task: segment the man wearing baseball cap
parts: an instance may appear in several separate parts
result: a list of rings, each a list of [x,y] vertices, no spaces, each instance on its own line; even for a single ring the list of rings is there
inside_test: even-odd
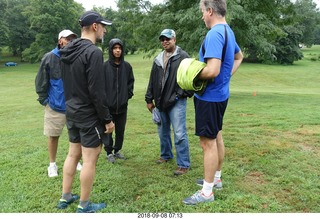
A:
[[[55,49],[45,54],[42,59],[37,75],[35,79],[35,88],[38,95],[38,100],[41,105],[45,106],[44,121],[44,133],[48,138],[48,150],[49,156],[48,177],[58,177],[58,168],[56,164],[56,157],[58,146],[59,137],[61,134],[66,122],[65,113],[65,101],[62,81],[60,67],[60,55],[59,50],[68,44],[73,39],[77,38],[76,34],[69,30],[64,30],[59,33],[58,38],[58,43]],[[78,166],[79,170],[81,168],[81,164],[79,162]]]
[[[193,97],[193,92],[186,91],[179,87],[176,77],[178,68],[181,61],[190,56],[176,44],[176,34],[174,30],[170,29],[165,29],[160,33],[159,40],[163,48],[163,50],[154,60],[150,75],[148,87],[145,96],[145,100],[147,104],[147,108],[151,113],[156,107],[159,111],[160,122],[157,125],[160,142],[160,157],[155,162],[160,165],[174,159],[174,154],[172,149],[171,130],[170,126],[172,125],[174,136],[174,143],[176,150],[176,158],[177,168],[174,172],[175,176],[186,174],[190,167],[190,159],[188,138],[186,126],[186,115],[187,97]]]
[[[87,11],[80,17],[79,21],[80,27],[89,26],[94,23],[99,23],[103,25],[112,25],[112,22],[105,19],[98,13],[94,11]]]
[[[102,147],[102,141],[101,137],[103,133],[112,133],[114,129],[114,125],[112,119],[107,103],[105,84],[105,77],[103,67],[103,52],[94,44],[103,40],[107,25],[112,25],[110,21],[106,20],[98,13],[94,11],[87,11],[80,17],[79,22],[81,29],[81,37],[73,41],[61,50],[61,68],[66,100],[66,115],[69,140],[69,152],[64,163],[64,167],[62,189],[62,195],[57,207],[60,209],[68,208],[68,205],[80,198],[80,202],[77,209],[78,213],[93,213],[106,207],[106,203],[90,203],[90,196],[96,171],[96,164]],[[83,167],[80,174],[80,185],[81,191],[80,196],[71,193],[73,181],[77,164],[81,157],[83,161]]]
[[[169,39],[174,38],[176,38],[176,35],[174,30],[170,29],[164,29],[161,33],[159,38],[161,41],[161,37],[163,36]]]

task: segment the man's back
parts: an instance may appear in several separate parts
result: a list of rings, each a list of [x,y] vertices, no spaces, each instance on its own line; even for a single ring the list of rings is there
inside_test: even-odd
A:
[[[79,122],[89,119],[93,119],[94,120],[100,117],[104,118],[104,114],[106,106],[102,101],[105,95],[104,85],[103,64],[103,56],[102,51],[95,46],[90,40],[84,39],[77,39],[61,50],[61,64],[62,68],[65,94],[67,111],[66,114],[67,118],[72,121]],[[100,112],[100,115],[96,114]]]

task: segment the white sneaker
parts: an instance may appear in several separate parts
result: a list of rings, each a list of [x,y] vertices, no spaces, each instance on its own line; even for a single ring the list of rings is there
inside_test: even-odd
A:
[[[48,176],[51,177],[57,177],[58,175],[58,168],[55,164],[54,166],[49,166],[48,169]]]
[[[78,161],[77,168],[75,168],[79,171],[81,171],[82,167],[81,163],[79,162]]]

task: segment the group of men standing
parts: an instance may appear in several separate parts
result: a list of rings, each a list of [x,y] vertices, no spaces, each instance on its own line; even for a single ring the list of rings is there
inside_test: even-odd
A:
[[[57,207],[63,209],[76,200],[81,199],[76,212],[95,212],[105,207],[105,203],[90,203],[90,195],[94,180],[96,165],[103,143],[109,162],[111,158],[127,159],[119,152],[122,148],[127,112],[128,101],[133,95],[134,76],[131,65],[124,60],[123,42],[119,39],[111,39],[109,47],[109,59],[104,63],[103,53],[95,44],[102,41],[108,25],[113,23],[104,19],[98,12],[88,11],[81,16],[79,22],[81,29],[81,37],[76,39],[76,34],[69,30],[64,30],[59,33],[57,48],[43,57],[35,82],[37,92],[39,96],[38,101],[46,107],[44,120],[45,132],[48,137],[48,144],[50,163],[48,170],[48,177],[54,177],[58,175],[57,167],[55,161],[59,137],[65,124],[68,129],[69,143],[69,151],[63,166],[63,172],[62,195]],[[80,196],[71,193],[76,168],[81,158],[83,163],[80,174],[80,182],[81,192]],[[55,151],[51,153],[51,138],[56,139]],[[115,144],[113,144],[112,134],[114,130],[116,135]],[[58,104],[62,105],[59,109],[54,106]],[[50,109],[50,118],[46,115]],[[51,161],[51,154],[55,155]],[[54,169],[50,166],[54,162]],[[52,130],[51,132],[45,130]]]
[[[124,46],[122,41],[116,38],[109,41],[109,59],[104,63],[102,51],[95,44],[102,41],[106,30],[106,26],[113,24],[94,11],[87,11],[80,17],[81,37],[76,39],[76,34],[69,30],[62,31],[59,35],[59,44],[57,48],[44,56],[36,80],[36,90],[39,96],[39,102],[46,107],[45,114],[45,134],[49,137],[48,144],[50,164],[47,171],[50,177],[51,166],[55,161],[59,136],[64,125],[68,127],[69,145],[69,151],[63,167],[62,195],[57,207],[63,209],[80,198],[77,212],[95,212],[106,207],[105,203],[90,203],[90,196],[96,171],[96,164],[103,144],[109,162],[114,163],[116,158],[127,159],[121,153],[127,116],[127,110],[128,100],[133,97],[134,79],[131,65],[124,60]],[[187,98],[194,96],[194,104],[196,116],[196,135],[200,137],[200,144],[203,150],[204,158],[204,178],[196,181],[203,187],[193,195],[183,200],[184,204],[193,205],[203,202],[210,202],[214,200],[213,188],[222,188],[221,171],[224,155],[224,145],[221,132],[224,114],[228,103],[230,78],[236,71],[240,65],[243,57],[232,30],[227,24],[225,19],[226,9],[226,1],[200,0],[200,6],[206,26],[210,29],[199,52],[200,60],[206,64],[197,78],[209,81],[205,90],[200,96],[192,91],[182,89],[177,83],[177,71],[182,60],[190,56],[176,44],[176,32],[171,29],[165,29],[160,33],[159,40],[164,50],[154,60],[145,97],[148,109],[152,114],[156,108],[159,118],[157,125],[160,142],[160,158],[156,160],[156,164],[162,164],[174,158],[170,126],[173,127],[177,167],[173,174],[177,176],[187,173],[190,168],[189,146],[186,125],[186,112]],[[80,196],[72,193],[72,183],[81,158],[83,163],[80,175]],[[115,142],[111,136],[115,130]],[[46,130],[59,130],[53,133]],[[53,147],[50,139],[54,138]],[[57,115],[63,119],[56,120]]]

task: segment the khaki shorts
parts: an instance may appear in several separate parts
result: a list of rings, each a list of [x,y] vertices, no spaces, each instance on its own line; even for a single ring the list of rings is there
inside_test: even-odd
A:
[[[44,121],[44,135],[49,136],[54,136],[52,137],[60,136],[64,127],[66,123],[66,117],[64,113],[62,113],[52,110],[48,104],[47,104],[45,108]]]

